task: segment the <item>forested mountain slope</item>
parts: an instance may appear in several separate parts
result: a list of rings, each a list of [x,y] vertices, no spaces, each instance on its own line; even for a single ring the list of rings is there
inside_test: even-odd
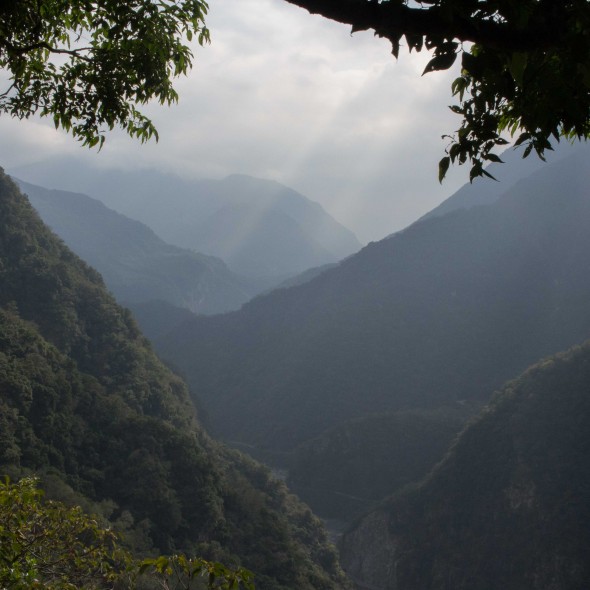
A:
[[[342,540],[341,555],[346,568],[363,587],[393,590],[549,590],[586,590],[590,574],[590,430],[588,426],[590,419],[590,343],[542,361],[503,387],[486,410],[465,430],[444,461],[421,486],[393,497],[359,522]]]
[[[283,279],[312,267],[337,261],[357,251],[361,246],[352,232],[333,219],[320,205],[291,189],[276,182],[236,174],[220,180],[205,179],[192,181],[150,170],[131,172],[93,168],[70,159],[57,158],[12,171],[15,175],[35,184],[85,193],[97,198],[113,209],[144,223],[168,243],[222,258],[235,273],[259,277],[271,275]]]
[[[441,408],[434,411],[413,410],[380,414],[373,414],[344,422],[297,447],[291,458],[288,479],[288,486],[311,506],[314,512],[324,518],[334,518],[349,522],[392,493],[410,483],[421,480],[445,454],[452,440],[462,428],[471,408],[459,405],[451,408]]]
[[[421,407],[434,407],[468,399],[484,401],[489,393],[537,359],[584,340],[590,333],[590,232],[589,168],[585,159],[574,157],[546,167],[522,182],[495,204],[420,222],[386,240],[375,243],[307,283],[254,299],[238,312],[196,320],[177,329],[157,342],[161,354],[177,363],[192,384],[199,384],[199,393],[216,432],[228,439],[286,450],[343,421],[371,413]]]
[[[271,589],[330,588],[345,586],[334,554],[317,519],[262,467],[212,441],[199,427],[185,385],[159,362],[127,311],[118,306],[106,290],[100,276],[72,253],[42,222],[12,182],[4,174],[0,175],[0,448],[0,473],[39,473],[58,496],[66,494],[100,507],[116,526],[125,530],[128,541],[137,551],[182,551],[245,566],[255,572],[258,587]]]
[[[21,181],[17,181],[45,223],[55,231],[75,253],[100,272],[109,288],[119,301],[127,303],[142,303],[153,300],[161,300],[197,313],[210,314],[237,309],[258,292],[266,288],[267,284],[255,285],[253,281],[237,276],[228,269],[222,260],[170,245],[161,240],[146,226],[113,211],[97,200],[82,194],[47,189]]]

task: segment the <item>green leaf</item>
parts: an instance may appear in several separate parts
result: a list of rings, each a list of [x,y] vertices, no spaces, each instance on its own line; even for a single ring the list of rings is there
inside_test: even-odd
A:
[[[425,68],[422,75],[424,75],[433,71],[445,70],[450,68],[455,62],[457,57],[457,53],[454,52],[450,53],[444,53],[439,55],[435,55],[428,63]]]
[[[524,74],[528,61],[528,54],[524,52],[516,52],[512,54],[509,64],[509,70],[512,76],[518,85],[521,86],[523,85]]]
[[[443,183],[442,182],[446,174],[450,165],[450,161],[451,161],[450,157],[446,156],[441,159],[439,163],[438,171],[438,175],[439,183]]]
[[[462,103],[464,96],[464,94],[469,84],[469,82],[467,78],[463,76],[460,76],[453,81],[452,86],[452,95],[459,95],[459,99]]]
[[[483,156],[486,160],[497,163],[503,163],[503,161],[500,157],[495,154],[491,153],[488,153]]]

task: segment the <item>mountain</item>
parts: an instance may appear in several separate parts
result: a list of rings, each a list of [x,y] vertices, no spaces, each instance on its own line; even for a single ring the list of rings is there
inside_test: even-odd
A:
[[[421,218],[422,220],[443,215],[459,209],[468,209],[473,207],[492,204],[518,183],[542,168],[546,164],[534,154],[527,158],[522,158],[523,149],[508,148],[501,155],[502,163],[493,163],[486,167],[486,171],[494,177],[497,181],[491,181],[485,177],[477,179],[473,182],[465,185],[451,196]],[[546,152],[545,157],[546,162],[553,163],[576,154],[588,156],[589,145],[579,143],[571,144],[565,141],[555,145],[553,150]]]
[[[143,334],[152,340],[156,339],[164,335],[174,328],[184,323],[193,319],[194,314],[187,309],[175,306],[165,301],[159,300],[151,300],[144,302],[135,302],[131,303],[127,302],[126,305],[132,312],[135,319],[139,325]]]
[[[577,155],[543,168],[490,206],[457,211],[416,224],[390,238],[371,245],[305,284],[255,298],[236,312],[190,321],[156,342],[160,353],[179,367],[198,390],[214,432],[226,439],[281,451],[292,451],[297,445],[345,421],[368,414],[452,405],[465,399],[484,404],[489,393],[537,359],[582,341],[590,335],[590,269],[588,265],[590,210],[588,190],[590,171],[585,157]]]
[[[480,590],[501,588],[508,590],[581,590],[587,588],[590,574],[590,461],[590,397],[587,392],[590,381],[590,343],[565,353],[545,359],[502,388],[490,405],[462,434],[445,459],[421,485],[394,496],[361,520],[341,540],[341,559],[356,582],[363,588],[407,590]]]
[[[340,263],[329,263],[317,267],[313,267],[286,279],[273,286],[265,291],[263,291],[259,294],[263,295],[267,294],[276,289],[284,289],[300,285],[308,282],[321,274],[327,270],[335,267]]]
[[[258,267],[274,275],[279,274],[279,269],[287,268],[290,275],[315,266],[337,261],[359,250],[361,245],[353,234],[328,215],[320,205],[311,201],[295,191],[278,183],[242,175],[233,175],[211,184],[207,190],[216,203],[216,212],[202,224],[204,231],[198,231],[195,236],[204,251],[225,253],[230,268],[241,268],[248,258]],[[266,250],[271,247],[283,254],[275,260],[271,256],[266,263],[265,256],[277,255]],[[204,232],[211,222],[222,237]],[[252,267],[250,273],[261,272]],[[286,261],[279,266],[281,260]]]
[[[175,239],[183,241],[187,246],[207,252],[213,252],[227,263],[229,267],[247,276],[278,276],[301,271],[309,267],[321,265],[327,260],[333,260],[334,256],[310,236],[306,234],[298,223],[290,216],[279,210],[268,209],[264,211],[245,203],[232,203],[217,210],[195,229],[190,227],[187,233]]]
[[[99,201],[82,194],[47,189],[21,181],[17,181],[41,217],[64,241],[78,255],[101,273],[108,287],[119,300],[128,303],[142,303],[152,300],[161,300],[197,313],[210,314],[236,309],[266,286],[265,282],[257,287],[254,282],[233,274],[221,260],[169,245],[156,236],[149,228],[108,208]]]
[[[341,424],[304,443],[296,448],[291,459],[288,477],[288,486],[322,518],[337,519],[350,522],[382,499],[408,484],[423,479],[445,454],[452,440],[457,434],[470,414],[471,408],[458,405],[451,408],[442,408],[435,411],[410,411],[364,416]]]
[[[119,212],[144,223],[168,243],[222,258],[235,273],[258,277],[271,275],[283,279],[312,267],[337,261],[357,251],[361,246],[354,234],[330,217],[321,206],[293,190],[276,182],[239,175],[233,175],[221,180],[188,181],[175,176],[162,174],[152,170],[129,172],[91,168],[71,159],[54,159],[13,170],[14,175],[36,184],[87,193]]]
[[[184,383],[161,364],[131,317],[106,290],[99,274],[76,256],[43,223],[13,182],[0,172],[0,392],[0,472],[15,476],[37,473],[53,497],[92,505],[119,530],[137,554],[184,552],[244,566],[256,572],[257,587],[278,590],[347,587],[336,559],[318,519],[263,467],[210,439],[200,426]]]

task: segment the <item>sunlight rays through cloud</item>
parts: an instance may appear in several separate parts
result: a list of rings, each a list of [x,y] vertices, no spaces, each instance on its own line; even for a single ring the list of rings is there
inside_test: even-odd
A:
[[[312,15],[281,0],[212,0],[208,23],[212,32],[212,45],[195,49],[195,67],[189,78],[177,81],[180,103],[169,108],[149,104],[146,111],[158,127],[161,142],[139,145],[119,131],[110,132],[102,152],[81,150],[72,139],[54,130],[51,122],[37,119],[21,122],[0,119],[0,132],[5,139],[0,146],[0,164],[8,168],[60,153],[75,154],[94,166],[128,169],[153,167],[188,178],[223,177],[236,172],[281,181],[315,200],[367,242],[401,228],[446,197],[466,178],[466,173],[452,171],[442,189],[436,181],[436,167],[446,144],[439,138],[459,125],[445,106],[451,103],[449,73],[420,75],[429,56],[403,53],[396,63],[387,43],[366,32],[350,36],[349,28]]]

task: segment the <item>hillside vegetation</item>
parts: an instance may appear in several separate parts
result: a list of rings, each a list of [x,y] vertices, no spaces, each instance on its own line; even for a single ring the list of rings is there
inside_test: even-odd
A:
[[[393,497],[363,519],[343,538],[341,555],[346,568],[363,587],[403,590],[487,590],[502,588],[508,590],[582,590],[588,587],[590,572],[590,508],[588,492],[590,488],[590,430],[588,426],[590,419],[590,342],[564,353],[543,360],[503,387],[485,411],[465,430],[444,461],[421,486]]]
[[[429,412],[417,410],[366,416],[343,423],[304,443],[295,449],[291,458],[288,481],[289,487],[311,506],[314,511],[322,517],[343,519],[349,521],[367,510],[378,501],[408,484],[422,479],[444,455],[453,439],[460,430],[473,409],[468,407],[452,407]]]
[[[91,506],[117,526],[137,553],[181,551],[247,567],[256,573],[257,588],[278,589],[288,588],[327,589],[347,586],[318,519],[261,466],[214,442],[200,429],[184,383],[160,363],[127,311],[118,306],[106,290],[100,276],[78,258],[46,228],[14,184],[4,174],[0,175],[0,430],[0,471],[16,477],[33,472],[42,476],[43,484],[53,497]]]

